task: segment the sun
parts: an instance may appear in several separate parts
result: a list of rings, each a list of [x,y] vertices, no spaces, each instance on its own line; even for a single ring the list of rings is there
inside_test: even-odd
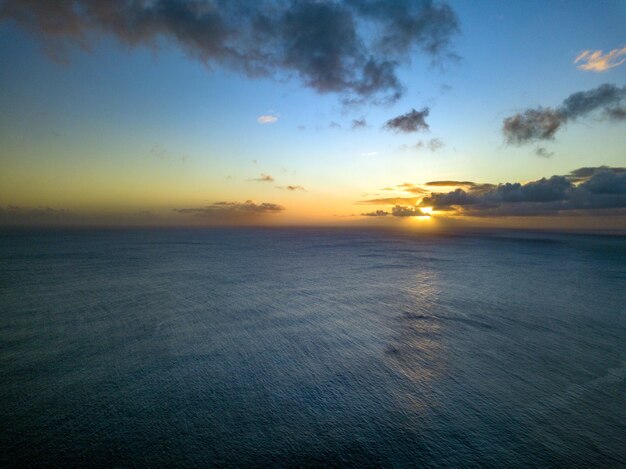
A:
[[[433,208],[431,207],[420,207],[421,212],[425,215],[430,215],[433,210]]]

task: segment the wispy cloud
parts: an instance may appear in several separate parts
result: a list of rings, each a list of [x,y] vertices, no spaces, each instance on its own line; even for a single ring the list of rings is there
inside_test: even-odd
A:
[[[274,180],[274,178],[270,175],[264,173],[260,173],[262,174],[257,178],[254,178],[250,179],[251,181],[262,182],[273,182]]]
[[[596,112],[601,112],[604,119],[614,121],[626,120],[626,86],[621,87],[611,84],[604,84],[588,91],[573,93],[563,101],[561,105],[556,108],[540,108],[529,109],[504,119],[502,130],[507,144],[520,145],[541,140],[551,140],[557,132],[568,122],[587,117]]]
[[[389,197],[385,198],[380,198],[365,200],[358,201],[357,204],[362,205],[414,205],[418,203],[420,199],[419,197]]]
[[[286,186],[277,186],[278,190],[279,189],[287,190],[292,192],[301,191],[306,192],[305,188],[303,186],[299,185],[288,185]]]
[[[367,127],[367,123],[364,117],[362,117],[358,119],[353,119],[351,125],[352,129],[359,129]]]
[[[626,45],[622,49],[614,49],[604,54],[602,50],[586,50],[579,54],[574,61],[574,64],[579,64],[578,68],[585,71],[604,72],[610,69],[618,66],[626,62]]]
[[[425,107],[420,111],[413,109],[406,113],[391,119],[385,123],[384,128],[391,131],[405,133],[410,133],[422,130],[428,130],[429,126],[425,120],[429,113],[429,108]]]
[[[5,0],[0,3],[0,20],[11,19],[44,40],[46,49],[62,58],[65,45],[71,44],[83,47],[103,33],[113,36],[125,45],[154,47],[164,40],[170,41],[188,53],[189,57],[210,65],[217,65],[243,73],[252,78],[265,76],[281,78],[287,75],[299,77],[304,85],[322,93],[340,93],[346,101],[392,102],[402,97],[403,87],[397,75],[397,67],[410,62],[416,53],[439,60],[449,57],[451,40],[459,32],[458,19],[452,8],[445,2],[398,0],[392,2],[374,1],[307,1],[289,0],[278,2],[271,0],[214,2],[207,0],[192,0],[111,1],[106,0],[39,1]]]
[[[414,184],[410,183],[403,183],[396,186],[399,191],[415,194],[421,194],[429,192],[427,191],[419,185]]]
[[[264,114],[266,115],[261,115],[257,118],[257,122],[261,124],[272,124],[277,122],[278,120],[278,116],[273,114]]]
[[[433,138],[427,141],[418,141],[418,143],[414,145],[414,148],[419,149],[417,150],[423,149],[427,149],[432,152],[435,152],[444,147],[445,145],[439,138]]]
[[[535,154],[540,157],[543,158],[548,158],[552,157],[554,153],[549,151],[544,147],[537,147],[535,150]]]

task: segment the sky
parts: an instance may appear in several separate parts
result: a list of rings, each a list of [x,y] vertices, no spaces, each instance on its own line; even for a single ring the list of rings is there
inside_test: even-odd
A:
[[[452,1],[448,2],[360,0],[333,1],[87,0],[0,0],[0,225],[338,225],[398,226],[425,230],[459,226],[615,230],[626,229],[626,1]]]

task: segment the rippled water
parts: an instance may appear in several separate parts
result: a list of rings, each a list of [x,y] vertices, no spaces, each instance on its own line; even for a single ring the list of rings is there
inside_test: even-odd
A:
[[[0,465],[205,466],[209,465],[502,466],[625,467],[626,456],[626,238],[507,233],[494,236],[432,236],[339,230],[239,230],[3,232],[0,236]]]

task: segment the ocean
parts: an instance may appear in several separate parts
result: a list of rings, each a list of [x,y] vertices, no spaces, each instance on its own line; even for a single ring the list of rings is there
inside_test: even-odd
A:
[[[203,467],[211,466],[496,467],[626,467],[626,237],[510,232],[487,234],[441,235],[356,229],[242,229],[4,230],[0,237],[0,466]]]

